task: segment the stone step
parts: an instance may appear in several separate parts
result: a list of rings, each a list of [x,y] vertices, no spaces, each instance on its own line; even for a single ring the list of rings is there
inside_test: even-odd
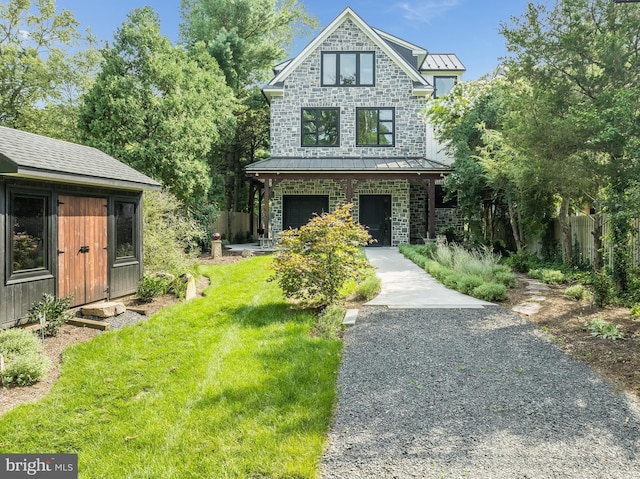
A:
[[[350,326],[355,325],[358,312],[358,309],[347,309],[345,315],[343,322],[344,325]]]
[[[124,304],[119,302],[102,302],[88,305],[81,307],[81,314],[87,316],[93,316],[102,318],[106,318],[116,316],[125,312],[126,308]]]

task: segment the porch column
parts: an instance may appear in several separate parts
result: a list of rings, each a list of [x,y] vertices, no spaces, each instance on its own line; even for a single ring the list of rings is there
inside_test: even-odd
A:
[[[346,200],[347,204],[352,202],[353,192],[353,185],[352,180],[351,178],[347,178],[346,189]]]
[[[249,230],[252,238],[253,238],[254,228],[255,198],[255,194],[256,192],[255,187],[255,183],[252,181],[250,181],[249,186],[249,212],[250,216],[249,217]]]
[[[271,192],[271,179],[267,178],[264,183],[264,237],[269,238],[269,207]]]
[[[435,224],[436,220],[435,213],[435,178],[429,179],[428,194],[428,235],[430,239],[435,239],[436,233]]]

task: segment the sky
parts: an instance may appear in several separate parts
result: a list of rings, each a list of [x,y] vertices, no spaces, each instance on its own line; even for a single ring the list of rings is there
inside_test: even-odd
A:
[[[387,32],[424,48],[431,53],[455,53],[467,69],[463,80],[475,80],[485,74],[491,73],[498,66],[500,58],[507,55],[504,38],[498,32],[501,23],[509,23],[512,17],[518,17],[524,14],[528,0],[300,0],[311,15],[317,17],[322,28],[329,24],[348,5],[371,26]],[[57,9],[71,10],[81,25],[81,29],[88,27],[99,40],[112,41],[114,32],[126,18],[127,13],[135,8],[147,5],[153,8],[160,17],[162,33],[175,42],[179,41],[180,9],[181,0],[57,0]],[[292,56],[299,52],[311,38],[307,38],[297,42],[292,48]]]

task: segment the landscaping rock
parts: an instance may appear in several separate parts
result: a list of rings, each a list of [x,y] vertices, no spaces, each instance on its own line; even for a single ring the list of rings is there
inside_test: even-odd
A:
[[[254,255],[252,251],[250,250],[243,250],[241,254],[241,256],[245,258],[249,257],[253,257]]]
[[[541,304],[533,302],[526,302],[521,304],[517,305],[512,308],[512,311],[523,314],[528,316],[535,314],[539,312],[542,306]]]
[[[532,295],[527,301],[537,302],[541,302],[546,300],[547,299],[545,296],[541,296],[537,295],[533,292],[531,292],[527,293]]]
[[[187,273],[183,275],[182,274],[181,279],[186,282],[185,301],[188,301],[197,297],[196,283],[194,278],[191,274]]]
[[[551,289],[549,286],[543,283],[537,282],[530,282],[524,289],[528,292],[541,292],[550,291]]]
[[[102,318],[106,318],[116,316],[121,314],[125,312],[126,308],[123,303],[117,302],[105,302],[81,307],[81,314],[85,316],[93,316]]]

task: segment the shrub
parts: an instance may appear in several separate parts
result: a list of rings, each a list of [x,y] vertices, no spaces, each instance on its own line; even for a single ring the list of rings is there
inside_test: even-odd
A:
[[[35,335],[25,330],[17,328],[11,328],[13,329],[0,330],[0,352],[5,358],[9,358],[21,355],[39,354],[42,350],[42,345]]]
[[[586,294],[586,290],[584,286],[580,284],[578,284],[568,288],[564,290],[564,295],[578,301],[584,299]]]
[[[507,299],[506,288],[505,284],[493,283],[484,283],[474,289],[471,293],[471,295],[479,299],[487,301],[501,301]]]
[[[71,319],[71,315],[68,312],[71,302],[71,297],[61,298],[56,298],[53,296],[45,293],[41,301],[33,303],[31,307],[28,311],[28,318],[32,321],[39,321],[42,314],[46,321],[43,333],[47,336],[58,336],[60,327]]]
[[[538,259],[535,255],[525,252],[519,253],[512,253],[509,257],[505,259],[506,264],[515,270],[522,273],[527,273],[532,267],[538,263]]]
[[[481,276],[472,274],[462,274],[456,276],[456,281],[457,285],[456,289],[461,292],[466,294],[470,294],[475,288],[483,284],[485,282]]]
[[[365,279],[357,284],[355,288],[355,295],[358,300],[368,301],[372,299],[380,292],[381,286],[381,281],[372,269],[367,275]]]
[[[547,284],[556,284],[565,283],[567,279],[563,272],[559,270],[548,269],[546,268],[539,269],[534,269],[530,270],[528,274],[532,277],[541,281]]]
[[[2,385],[7,386],[13,384],[20,386],[27,386],[33,384],[41,379],[47,372],[50,366],[50,361],[47,357],[37,354],[26,354],[24,355],[19,355],[7,361],[5,369],[0,374]]]
[[[605,321],[600,318],[595,318],[587,321],[587,328],[591,333],[592,336],[596,337],[600,337],[604,339],[608,339],[615,340],[624,338],[624,335],[615,324]]]
[[[150,302],[155,298],[168,292],[175,277],[168,275],[156,274],[154,275],[145,275],[139,283],[136,295],[142,302]]]
[[[315,217],[298,229],[291,229],[282,233],[280,244],[271,266],[275,272],[275,277],[286,298],[301,300],[311,304],[326,305],[333,303],[337,300],[344,285],[349,279],[362,280],[370,266],[360,247],[369,243],[371,238],[365,228],[354,221],[351,215],[351,205],[341,205],[332,214],[326,213]]]
[[[315,334],[320,337],[326,339],[338,339],[342,330],[342,325],[345,312],[343,308],[336,304],[330,304],[323,310],[317,318],[314,330]]]
[[[504,271],[496,271],[493,275],[494,281],[500,283],[504,284],[507,288],[511,288],[516,286],[517,280],[514,274],[510,272]]]
[[[207,237],[206,232],[189,214],[185,207],[178,201],[176,197],[167,192],[149,191],[144,193],[144,265],[146,274],[168,271],[175,275],[194,269],[199,251],[198,244],[211,239]]]
[[[637,319],[640,318],[640,303],[636,303],[631,307],[630,314],[633,319]]]
[[[593,276],[591,287],[593,291],[594,301],[598,307],[603,307],[611,303],[614,298],[614,288],[613,281],[604,268],[603,268]]]

